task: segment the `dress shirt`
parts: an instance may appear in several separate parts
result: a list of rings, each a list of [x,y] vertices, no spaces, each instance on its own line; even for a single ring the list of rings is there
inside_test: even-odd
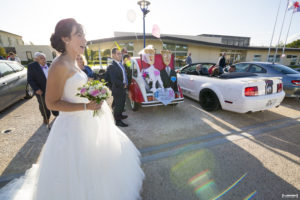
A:
[[[47,80],[48,76],[48,68],[49,68],[47,64],[43,65],[45,66],[40,65],[41,69],[42,69],[44,74]]]

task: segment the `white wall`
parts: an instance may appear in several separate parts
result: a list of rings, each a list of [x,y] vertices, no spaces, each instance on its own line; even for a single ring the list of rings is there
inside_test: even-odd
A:
[[[48,61],[52,61],[54,59],[52,53],[54,51],[55,51],[54,49],[47,45],[22,45],[20,46],[15,46],[17,56],[22,60],[20,61],[28,61],[27,57],[26,52],[27,51],[31,52],[32,56],[33,56],[35,52],[41,52],[45,54],[46,54],[46,60]]]

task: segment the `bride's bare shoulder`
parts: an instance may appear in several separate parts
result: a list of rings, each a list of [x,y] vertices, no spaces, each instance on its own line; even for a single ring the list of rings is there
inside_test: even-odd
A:
[[[52,63],[50,67],[49,72],[51,74],[53,74],[61,76],[68,76],[68,75],[70,72],[70,68],[67,62],[60,56],[56,58],[55,58]]]

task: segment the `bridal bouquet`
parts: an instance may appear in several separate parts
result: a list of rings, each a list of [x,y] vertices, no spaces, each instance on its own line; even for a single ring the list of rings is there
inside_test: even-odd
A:
[[[79,91],[80,92],[75,95],[86,98],[91,101],[96,101],[99,105],[101,101],[104,100],[108,99],[111,95],[111,93],[109,89],[106,85],[106,83],[102,78],[101,82],[97,80],[88,81],[88,82],[81,87],[78,88]],[[95,110],[93,114],[93,116],[99,115],[98,114],[98,110]]]

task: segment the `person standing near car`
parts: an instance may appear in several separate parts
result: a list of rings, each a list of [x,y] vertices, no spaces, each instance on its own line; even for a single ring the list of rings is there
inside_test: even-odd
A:
[[[111,53],[112,55],[113,60],[112,64],[108,66],[106,74],[106,81],[108,82],[107,86],[112,90],[113,101],[112,105],[113,109],[113,112],[116,123],[117,126],[126,127],[129,125],[125,123],[122,120],[127,118],[128,116],[127,115],[123,115],[122,112],[124,112],[125,103],[126,99],[126,89],[128,86],[128,81],[126,72],[125,68],[122,64],[122,55],[119,49],[117,48],[113,48]]]
[[[20,58],[15,55],[15,53],[11,52],[9,54],[8,60],[13,61],[15,61],[21,64],[21,62]]]
[[[45,97],[46,85],[48,74],[48,70],[49,68],[46,62],[46,55],[42,53],[38,52],[34,53],[34,58],[35,62],[29,64],[28,67],[27,76],[28,82],[33,90],[34,90],[35,95],[37,98],[39,105],[39,109],[43,118],[43,120],[44,124],[48,125],[49,123],[49,119],[51,114],[50,110],[46,107],[45,101]],[[58,116],[58,111],[52,111],[53,116]]]
[[[226,53],[224,52],[222,53],[221,54],[221,55],[218,61],[219,69],[219,73],[222,74],[224,73],[224,69],[226,66],[226,58],[225,60]]]
[[[191,55],[193,54],[189,53],[189,55],[186,59],[186,64],[189,65],[187,64],[192,64],[192,60]]]

